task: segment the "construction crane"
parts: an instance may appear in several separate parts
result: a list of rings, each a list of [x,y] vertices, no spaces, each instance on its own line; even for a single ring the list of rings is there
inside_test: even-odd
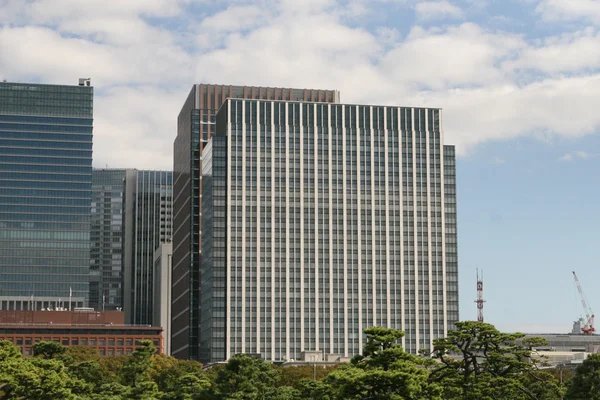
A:
[[[594,320],[595,316],[592,310],[589,306],[583,291],[579,280],[575,272],[573,271],[573,275],[579,295],[584,309],[585,314],[587,319],[584,326],[581,329],[584,334],[589,335],[595,332],[594,324]]]

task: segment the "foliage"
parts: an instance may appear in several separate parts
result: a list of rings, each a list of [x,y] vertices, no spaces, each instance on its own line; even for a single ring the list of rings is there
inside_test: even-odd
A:
[[[18,349],[9,341],[0,341],[0,400],[5,399],[157,400],[254,400],[262,399],[285,400],[366,400],[370,399],[395,400],[559,400],[563,394],[559,381],[560,371],[551,369],[544,372],[537,367],[544,361],[535,356],[534,348],[543,342],[538,339],[525,340],[522,334],[503,334],[491,325],[471,322],[461,322],[446,338],[435,340],[431,353],[417,356],[406,353],[399,344],[404,332],[375,326],[365,330],[366,340],[362,355],[354,357],[350,363],[325,368],[313,365],[277,367],[264,360],[241,355],[234,356],[226,363],[204,370],[202,364],[157,354],[151,341],[142,341],[132,355],[102,357],[94,350],[77,346],[66,348],[55,342],[40,342],[35,345],[35,357],[24,358]],[[565,399],[600,400],[600,355],[592,355],[579,369],[570,382],[567,371],[562,371],[569,388]]]
[[[597,354],[591,354],[576,370],[574,377],[570,382],[565,396],[565,400],[600,400],[600,354],[596,353]]]
[[[56,357],[65,353],[66,347],[62,346],[60,343],[52,341],[41,341],[33,345],[33,350],[34,356],[41,357],[47,359],[51,359]]]
[[[289,386],[300,390],[303,386],[304,381],[313,381],[316,377],[316,380],[321,380],[327,376],[331,372],[339,366],[330,366],[308,365],[300,365],[302,366],[284,367],[276,367],[274,368],[280,372],[277,384],[279,386]]]
[[[429,381],[441,384],[443,388],[443,399],[451,399],[460,398],[464,400],[521,399],[561,399],[561,389],[551,374],[538,371],[539,360],[534,355],[534,347],[545,344],[545,340],[538,338],[523,339],[525,335],[519,333],[511,334],[500,333],[492,324],[476,322],[457,322],[457,329],[449,332],[447,338],[435,339],[432,357],[440,361],[440,365],[431,372]]]
[[[270,398],[269,395],[273,393],[275,385],[279,377],[279,372],[271,366],[271,364],[261,359],[250,357],[242,354],[231,357],[225,367],[220,370],[217,375],[215,385],[214,394],[217,398],[226,399],[245,399],[249,400]]]
[[[363,355],[355,357],[350,364],[341,367],[330,374],[325,378],[325,382],[331,385],[334,399],[388,399],[392,400],[425,398],[433,400],[439,399],[441,390],[437,385],[428,382],[427,362],[405,352],[397,341],[405,335],[403,331],[379,327],[373,327],[365,330],[367,341],[364,347]]]
[[[141,340],[140,345],[127,360],[121,369],[122,383],[136,388],[140,382],[149,381],[149,372],[152,365],[152,357],[157,352],[151,340]]]

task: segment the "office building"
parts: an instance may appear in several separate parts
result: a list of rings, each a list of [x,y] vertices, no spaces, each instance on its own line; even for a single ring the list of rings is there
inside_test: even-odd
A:
[[[124,190],[123,247],[124,251],[123,266],[123,309],[125,313],[125,319],[127,323],[149,325],[153,323],[153,304],[154,260],[155,250],[163,243],[171,242],[172,234],[172,195],[173,189],[172,172],[168,171],[126,170]]]
[[[141,340],[151,340],[156,348],[158,354],[163,354],[163,331],[161,327],[151,326],[136,326],[124,324],[124,313],[116,311],[99,312],[88,309],[76,309],[72,311],[39,311],[34,310],[22,311],[0,311],[0,340],[8,340],[20,348],[23,356],[33,356],[33,344],[42,341],[55,341],[65,346],[79,346],[95,349],[102,356],[124,355],[133,353]]]
[[[224,101],[229,98],[318,101],[335,103],[339,102],[339,92],[331,90],[319,90],[197,84],[192,87],[178,117],[177,136],[174,142],[174,219],[175,229],[173,239],[173,296],[172,347],[173,355],[179,358],[198,359],[199,328],[200,322],[200,293],[201,215],[201,183],[200,156],[205,143],[215,131],[215,116]]]
[[[90,216],[92,169],[93,90],[88,80],[80,80],[80,86],[53,85],[0,82],[0,309],[38,309],[87,305],[89,288]]]
[[[123,252],[123,207],[124,181],[126,173],[126,169],[93,169],[92,174],[92,209],[90,243],[91,247],[90,256],[90,293],[89,306],[97,310],[116,310],[122,307],[122,289],[123,276],[122,272]]]
[[[153,318],[153,325],[163,327],[164,345],[164,353],[171,356],[170,337],[171,315],[171,273],[172,243],[163,243],[156,249],[154,259],[154,272],[153,291],[154,295]]]
[[[431,348],[433,339],[444,337],[458,319],[458,303],[455,162],[454,146],[444,145],[441,109],[299,102],[227,99],[216,117],[216,129],[202,153],[202,225],[200,359],[205,362],[222,361],[238,353],[253,353],[270,360],[302,359],[302,354],[324,353],[323,359],[345,358],[360,354],[365,343],[364,329],[375,325],[405,330],[404,348],[412,353]]]

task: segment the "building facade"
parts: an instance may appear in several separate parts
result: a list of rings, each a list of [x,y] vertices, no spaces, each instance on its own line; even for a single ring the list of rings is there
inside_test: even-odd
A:
[[[154,257],[154,273],[153,290],[154,296],[153,319],[153,326],[162,326],[164,339],[164,354],[171,355],[170,337],[171,317],[171,280],[172,270],[171,266],[172,256],[172,243],[163,243],[156,249]]]
[[[153,320],[153,306],[154,258],[155,250],[163,243],[171,242],[173,230],[172,217],[173,175],[171,171],[128,170],[126,173],[124,189],[123,247],[124,251],[123,274],[124,279],[123,288],[124,309],[127,323],[151,325]]]
[[[200,157],[205,144],[215,131],[215,115],[227,98],[320,101],[324,102],[339,103],[339,91],[329,90],[295,89],[204,84],[196,84],[192,88],[178,117],[177,126],[178,131],[174,144],[174,217],[175,228],[173,239],[173,309],[172,336],[173,355],[179,358],[199,359],[198,351],[200,318],[200,292],[201,222],[202,214]]]
[[[269,360],[299,359],[304,351],[349,357],[362,353],[365,328],[377,325],[404,330],[403,347],[412,353],[431,348],[434,338],[444,337],[458,319],[458,292],[455,165],[454,147],[444,145],[441,109],[388,107],[284,101],[228,99],[216,117],[216,133],[208,142],[202,156],[202,226],[200,360],[206,362],[222,361],[237,353],[257,353]]]
[[[131,354],[139,344],[140,340],[152,340],[159,354],[163,354],[163,336],[161,327],[124,325],[124,313],[115,311],[99,312],[88,310],[62,311],[0,311],[0,340],[8,340],[20,348],[23,356],[33,356],[33,344],[42,341],[55,341],[65,346],[79,346],[96,349],[100,355],[107,356]]]
[[[89,287],[90,216],[92,168],[93,88],[89,86],[69,86],[0,82],[0,309],[55,308],[71,299],[73,306],[87,306]]]
[[[93,169],[92,174],[92,194],[90,246],[90,291],[89,306],[97,310],[115,311],[123,306],[122,292],[123,276],[123,206],[124,182],[126,174],[126,169]]]

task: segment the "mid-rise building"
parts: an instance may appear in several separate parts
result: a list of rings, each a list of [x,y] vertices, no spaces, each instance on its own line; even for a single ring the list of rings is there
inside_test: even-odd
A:
[[[177,136],[174,143],[174,220],[175,228],[173,238],[173,296],[172,347],[173,355],[179,358],[199,359],[198,351],[200,320],[200,288],[202,278],[200,274],[202,204],[200,158],[204,145],[215,132],[215,115],[227,98],[319,101],[334,103],[339,102],[339,92],[332,90],[317,90],[202,84],[196,84],[192,88],[179,114],[177,124]]]
[[[86,80],[81,80],[81,85],[77,86],[0,82],[0,309],[30,309],[55,308],[62,305],[87,306],[89,287],[90,218],[92,169],[93,89]]]
[[[65,346],[79,346],[95,349],[101,356],[113,356],[131,354],[138,346],[141,340],[152,340],[159,354],[163,354],[163,328],[155,326],[137,326],[124,324],[124,312],[113,311],[99,312],[86,308],[81,309],[54,311],[26,310],[0,310],[0,340],[8,340],[19,348],[24,356],[33,356],[33,344],[42,341],[55,341]]]
[[[444,145],[441,109],[284,101],[227,99],[216,117],[216,128],[202,154],[202,238],[199,357],[204,363],[224,360],[237,353],[253,353],[270,360],[299,359],[309,351],[346,358],[362,353],[365,327],[382,326],[404,330],[403,347],[412,353],[431,348],[434,339],[444,337],[458,319],[458,292],[455,163],[454,146]]]
[[[125,169],[93,169],[92,174],[92,206],[91,211],[92,215],[90,240],[91,244],[90,259],[90,293],[89,306],[97,310],[115,311],[123,306],[122,295],[123,271],[123,212]]]
[[[125,313],[125,319],[127,323],[148,325],[152,324],[154,296],[153,292],[154,278],[154,260],[155,250],[163,243],[171,242],[172,234],[172,213],[173,173],[168,171],[127,170],[124,184],[123,255],[123,309]]]

